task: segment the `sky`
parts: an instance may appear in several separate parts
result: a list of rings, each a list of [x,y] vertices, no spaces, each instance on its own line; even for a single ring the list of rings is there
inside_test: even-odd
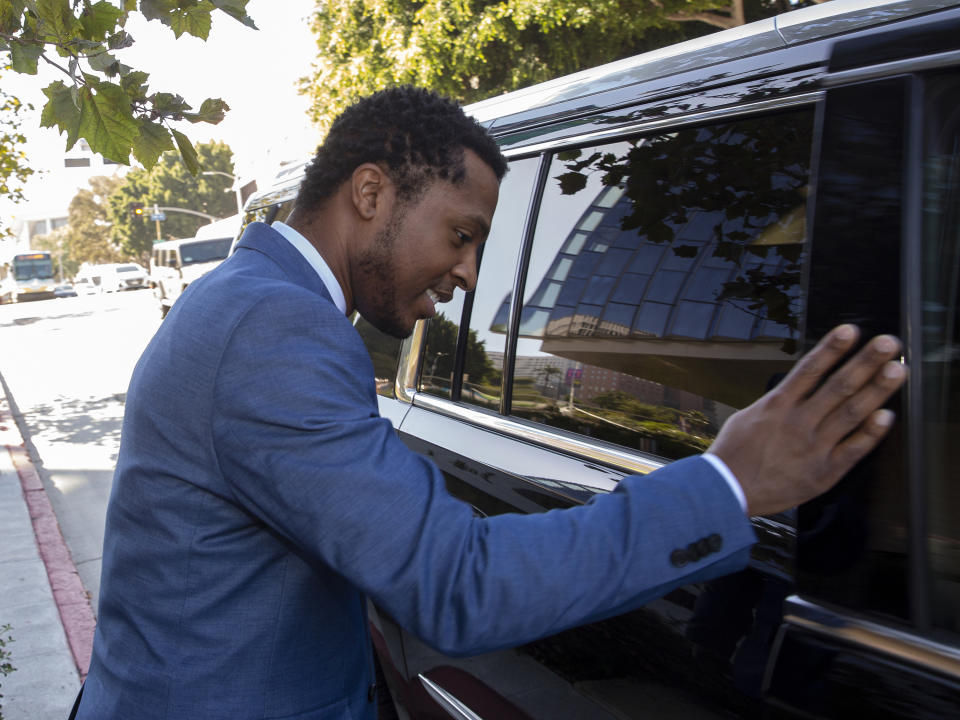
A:
[[[308,74],[317,54],[315,39],[310,31],[308,19],[316,0],[250,0],[247,11],[259,28],[254,31],[220,12],[214,12],[212,29],[207,42],[185,34],[177,40],[167,27],[133,15],[125,28],[135,38],[134,46],[117,54],[121,61],[150,74],[150,90],[179,93],[197,110],[205,97],[223,98],[231,109],[219,125],[184,123],[177,127],[196,143],[212,140],[224,141],[233,149],[235,169],[242,181],[257,178],[261,187],[282,161],[307,159],[312,154],[321,137],[307,118],[308,98],[297,93],[297,80]],[[0,198],[0,212],[8,223],[11,216],[24,218],[64,212],[77,189],[86,186],[87,169],[64,168],[65,139],[54,130],[40,128],[40,114],[45,98],[41,88],[57,79],[66,79],[55,70],[46,70],[39,76],[28,77],[9,72],[2,77],[4,90],[36,107],[20,127],[28,139],[26,150],[30,167],[50,172],[32,177],[25,190],[27,202],[16,206]]]

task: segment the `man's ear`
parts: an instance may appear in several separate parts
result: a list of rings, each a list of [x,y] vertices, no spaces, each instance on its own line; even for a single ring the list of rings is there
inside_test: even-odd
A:
[[[351,177],[351,199],[354,207],[359,216],[365,220],[371,220],[375,218],[378,212],[382,212],[385,208],[388,194],[392,186],[389,178],[376,163],[364,163],[355,169]]]

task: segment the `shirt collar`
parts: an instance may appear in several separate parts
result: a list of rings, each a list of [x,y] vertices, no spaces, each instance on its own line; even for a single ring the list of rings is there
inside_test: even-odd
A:
[[[283,222],[275,221],[270,226],[279,233],[294,246],[317,273],[322,281],[338,309],[346,315],[346,304],[344,295],[341,287],[333,273],[317,249],[300,233]]]

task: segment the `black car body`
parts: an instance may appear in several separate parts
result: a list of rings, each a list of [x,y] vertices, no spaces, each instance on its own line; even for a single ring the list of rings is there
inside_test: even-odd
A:
[[[747,570],[713,582],[687,586],[634,612],[506,651],[470,658],[445,658],[371,608],[374,642],[396,703],[413,718],[634,718],[793,717],[960,718],[960,490],[951,434],[960,422],[960,220],[960,7],[948,2],[897,1],[868,4],[837,0],[485,101],[467,109],[496,136],[511,163],[474,292],[457,298],[401,345],[357,319],[377,370],[380,407],[409,447],[434,459],[447,478],[449,491],[485,515],[540,512],[579,503],[612,488],[624,473],[643,473],[707,447],[723,420],[774,386],[802,351],[838,322],[857,322],[867,335],[888,331],[904,338],[910,385],[894,402],[899,425],[883,445],[827,495],[788,513],[753,519],[759,538]],[[298,177],[248,201],[245,221],[285,219]]]

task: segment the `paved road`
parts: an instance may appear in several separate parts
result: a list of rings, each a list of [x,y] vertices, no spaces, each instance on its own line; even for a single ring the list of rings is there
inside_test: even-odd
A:
[[[104,517],[118,451],[125,395],[132,370],[141,352],[161,322],[157,302],[149,290],[0,306],[0,373],[21,417],[21,429],[42,478],[77,569],[97,612]]]

